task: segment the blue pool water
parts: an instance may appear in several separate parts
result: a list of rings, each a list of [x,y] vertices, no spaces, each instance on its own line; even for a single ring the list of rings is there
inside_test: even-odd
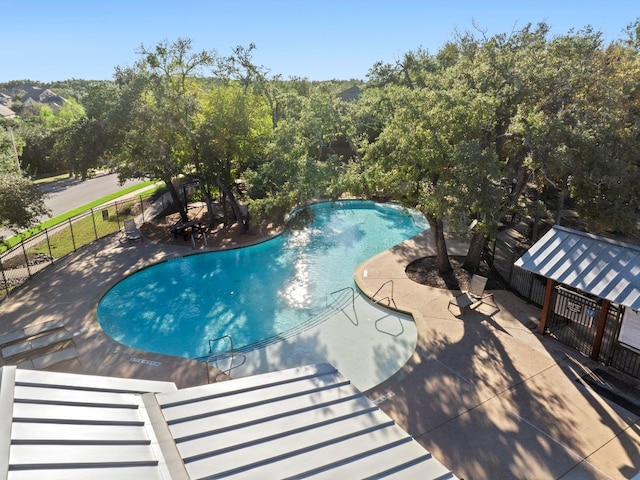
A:
[[[175,259],[146,268],[122,280],[103,297],[98,306],[98,319],[104,331],[114,339],[133,348],[195,359],[209,353],[209,340],[230,334],[237,349],[281,334],[311,320],[326,310],[327,295],[354,284],[353,276],[355,267],[370,257],[423,231],[428,226],[422,217],[391,205],[359,201],[314,204],[315,216],[313,223],[302,230],[289,232],[261,244],[237,249],[192,255]]]

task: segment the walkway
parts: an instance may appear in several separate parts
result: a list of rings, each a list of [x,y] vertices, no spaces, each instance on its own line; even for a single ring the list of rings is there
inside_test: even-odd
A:
[[[548,337],[542,337],[535,333],[541,311],[506,291],[495,291],[496,309],[486,304],[462,317],[447,310],[450,292],[416,284],[404,275],[405,266],[413,259],[432,254],[430,235],[424,234],[362,264],[356,273],[356,282],[367,295],[373,293],[386,281],[393,279],[395,300],[399,307],[413,314],[419,331],[418,347],[410,363],[396,376],[368,392],[370,398],[377,399],[378,405],[459,477],[469,479],[607,479],[640,478],[640,417],[601,396],[586,384],[586,379],[606,369]],[[450,240],[450,253],[462,253],[465,246]],[[636,382],[637,404],[640,405],[640,382]]]
[[[490,478],[580,479],[633,478],[640,469],[640,425],[638,416],[597,394],[582,379],[600,367],[551,339],[534,333],[540,311],[505,291],[495,291],[496,310],[487,305],[460,318],[446,309],[451,293],[417,284],[403,275],[407,262],[430,253],[430,235],[419,236],[362,264],[354,277],[365,293],[371,295],[386,281],[399,308],[414,314],[418,335],[418,347],[408,363],[394,376],[366,394],[458,476],[467,480]],[[1,333],[50,320],[62,320],[74,332],[79,358],[59,365],[57,369],[75,372],[172,381],[181,387],[206,383],[212,373],[202,363],[146,352],[137,352],[113,341],[99,329],[94,310],[101,296],[124,275],[155,262],[181,255],[190,249],[147,241],[129,245],[120,245],[115,236],[96,242],[42,271],[0,304]],[[376,352],[381,362],[397,353],[386,350]],[[451,253],[463,253],[464,245],[451,241]]]

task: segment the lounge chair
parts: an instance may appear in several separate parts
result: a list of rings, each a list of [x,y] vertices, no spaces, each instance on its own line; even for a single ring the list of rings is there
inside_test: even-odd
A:
[[[133,241],[138,240],[143,241],[143,237],[140,231],[136,225],[134,219],[129,219],[124,221],[124,236],[127,241]]]
[[[460,314],[463,314],[470,309],[474,309],[483,303],[487,303],[485,300],[489,298],[493,299],[493,293],[485,293],[485,289],[488,279],[480,275],[474,274],[471,280],[467,291],[463,291],[458,295],[454,297],[449,301],[448,310],[452,304],[456,306],[460,309]]]

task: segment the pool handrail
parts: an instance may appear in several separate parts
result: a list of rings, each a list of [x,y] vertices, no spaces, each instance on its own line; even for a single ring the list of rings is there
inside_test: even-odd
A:
[[[246,355],[234,352],[234,345],[232,335],[226,334],[214,339],[209,339],[209,355],[203,359],[207,366],[207,370],[208,382],[211,383],[211,380],[209,376],[209,371],[208,367],[210,363],[226,356],[229,356],[229,367],[225,369],[219,369],[220,371],[214,378],[214,380],[221,374],[229,375],[230,371],[243,365],[246,361]],[[229,351],[212,353],[212,344],[228,337],[231,347]],[[236,356],[241,358],[243,360],[238,364],[234,366],[234,361]],[[216,364],[215,368],[219,368]]]
[[[388,299],[395,305],[394,294],[394,284],[393,279],[389,279],[383,283],[373,295],[370,299],[375,303],[379,303],[381,300]],[[375,297],[378,295],[385,285],[389,284],[390,283],[391,285],[391,295],[387,297],[382,298],[377,301],[376,302]]]
[[[328,308],[329,306],[328,297],[344,291],[346,290],[350,290],[352,295],[352,307],[356,308],[355,307],[355,291],[353,287],[349,286],[348,286],[329,293],[326,297],[326,307]]]

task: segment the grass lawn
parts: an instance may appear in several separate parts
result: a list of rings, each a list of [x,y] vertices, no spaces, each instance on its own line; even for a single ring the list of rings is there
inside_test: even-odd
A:
[[[87,218],[73,223],[73,234],[77,244],[74,249],[73,241],[69,237],[68,246],[64,248],[72,251],[78,246],[86,243],[78,243],[81,239],[76,237],[76,226],[80,233],[83,229],[81,222],[86,222],[91,225],[91,229],[86,229],[95,241],[96,233],[94,227],[94,222],[91,218],[90,210],[113,201],[125,195],[147,187],[156,183],[152,181],[147,181],[142,183],[126,188],[107,196],[103,197],[62,214],[52,218],[17,235],[6,239],[0,247],[0,253],[5,251],[36,234],[66,222],[84,213],[88,214]],[[100,221],[96,221],[95,225],[99,225],[102,221],[101,212],[93,214],[100,216]],[[118,231],[117,220],[114,216],[114,231]],[[99,233],[98,237],[105,236]],[[68,235],[71,236],[70,229]],[[114,232],[108,231],[106,234]],[[56,253],[56,257],[60,256]]]

